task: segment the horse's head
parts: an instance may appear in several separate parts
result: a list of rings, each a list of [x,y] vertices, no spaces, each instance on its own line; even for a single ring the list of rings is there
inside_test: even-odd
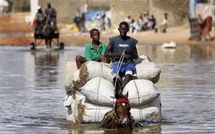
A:
[[[133,129],[134,119],[131,117],[130,108],[131,110],[130,105],[128,98],[128,92],[125,96],[121,95],[117,97],[116,96],[116,101],[112,110],[107,112],[104,116],[101,122],[100,127],[101,128],[112,129],[121,128],[128,129],[132,130]]]
[[[131,128],[132,130],[133,120],[131,117],[130,109],[131,109],[128,97],[128,93],[124,96],[122,96],[118,98],[116,98],[116,101],[114,106],[114,110],[117,118],[117,123],[118,121],[117,126],[119,128]]]

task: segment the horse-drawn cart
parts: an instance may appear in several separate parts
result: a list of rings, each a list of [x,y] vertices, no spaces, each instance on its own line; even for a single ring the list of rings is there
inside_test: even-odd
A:
[[[113,82],[111,71],[111,65],[106,63],[91,61],[84,63],[80,69],[76,70],[76,64],[70,61],[67,61],[65,71],[65,89],[67,94],[64,100],[64,104],[66,111],[67,115],[67,119],[74,122],[85,123],[102,122],[102,128],[109,124],[109,121],[119,121],[119,116],[116,111],[116,104],[118,106],[124,103],[129,104],[130,109],[124,110],[130,112],[136,122],[161,122],[161,105],[160,94],[157,89],[155,84],[159,81],[161,71],[160,67],[143,55],[134,61],[136,65],[136,69],[137,73],[134,80],[132,80],[125,86],[123,90],[122,95],[126,96],[125,99],[114,97],[115,93],[114,91],[115,89]],[[118,116],[115,118],[116,114]]]
[[[45,37],[43,33],[36,33],[35,31],[34,36],[34,43],[33,41],[30,45],[30,49],[33,50],[34,50],[37,48],[35,47],[41,44],[43,40],[45,40],[46,37]],[[52,40],[51,39],[51,43],[52,43],[56,45],[57,45],[58,49],[64,49],[64,43],[63,42],[59,42],[59,38],[60,34],[59,32],[56,32],[50,35],[50,36]]]

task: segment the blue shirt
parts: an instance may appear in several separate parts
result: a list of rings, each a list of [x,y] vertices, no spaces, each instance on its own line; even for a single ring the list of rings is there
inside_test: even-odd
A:
[[[117,36],[110,38],[110,44],[111,44],[113,48],[112,51],[111,49],[112,53],[117,53],[122,52],[127,48],[133,51],[136,47],[136,45],[138,42],[137,40],[133,38],[128,36],[124,39],[120,36]],[[133,59],[131,55],[129,54],[125,54],[125,58],[124,56],[125,59],[133,61]],[[113,62],[116,62],[120,59],[117,57],[113,58],[112,59]]]

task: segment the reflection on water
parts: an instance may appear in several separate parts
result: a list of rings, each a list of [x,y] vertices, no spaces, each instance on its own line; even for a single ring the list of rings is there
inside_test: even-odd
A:
[[[74,62],[75,56],[84,52],[83,47],[73,47],[58,51],[53,50],[49,51],[42,49],[35,51],[30,51],[29,48],[21,47],[0,47],[0,129],[0,133],[73,133],[77,134],[90,133],[106,133],[110,134],[123,133],[129,133],[128,131],[120,130],[107,130],[97,129],[98,124],[73,124],[65,119],[65,113],[62,101],[65,95],[63,86],[65,61],[69,59]],[[162,123],[145,125],[145,128],[135,128],[133,133],[215,133],[215,77],[215,48],[211,46],[192,46],[180,45],[175,49],[165,49],[156,45],[138,45],[138,51],[139,55],[144,54],[148,55],[151,59],[161,67],[162,71],[160,80],[156,85],[161,93],[162,109],[162,114],[163,118]]]
[[[56,83],[57,81],[57,77],[54,77],[58,75],[57,68],[58,68],[59,54],[57,51],[48,51],[46,52],[32,52],[33,57],[34,55],[35,73],[36,77],[37,87],[42,87],[47,86],[49,85],[42,85],[45,84]],[[45,81],[44,81],[43,77],[46,77]]]

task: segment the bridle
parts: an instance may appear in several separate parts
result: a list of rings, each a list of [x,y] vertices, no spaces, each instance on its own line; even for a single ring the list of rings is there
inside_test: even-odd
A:
[[[132,116],[131,117],[130,109],[131,109],[129,101],[126,97],[120,97],[122,98],[117,98],[117,100],[115,102],[112,110],[106,113],[104,117],[101,122],[100,128],[106,128],[110,129],[119,128],[126,128],[124,129],[128,128],[132,130],[133,128],[134,120]],[[119,114],[118,116],[117,113],[117,107],[119,104],[123,106],[123,105],[127,105],[128,107],[127,112],[128,116],[125,118],[120,118]]]
[[[116,111],[116,106],[117,104],[121,104],[125,103],[125,104],[129,105],[129,112],[131,108],[130,105],[129,100],[127,98],[123,97],[121,98],[116,99],[115,106],[114,104],[114,108]]]
[[[131,119],[130,108],[131,110],[130,104],[128,99],[124,97],[121,98],[118,98],[115,103],[114,106],[113,111],[113,115],[114,113],[113,119],[115,122],[116,123],[118,124],[116,125],[121,125],[122,121],[122,120],[116,112],[117,104],[125,105],[126,103],[128,106],[128,115],[129,113],[128,117],[130,121]]]

